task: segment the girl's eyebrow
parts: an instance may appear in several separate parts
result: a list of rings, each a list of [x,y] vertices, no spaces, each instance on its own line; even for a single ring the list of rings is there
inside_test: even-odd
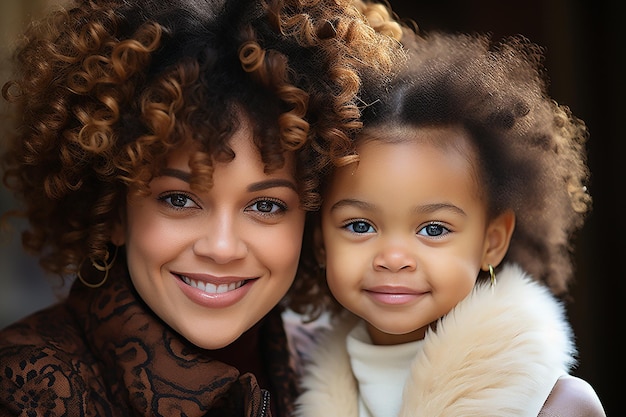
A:
[[[253,183],[247,186],[247,191],[252,192],[264,190],[279,187],[285,187],[297,191],[297,188],[294,182],[286,179],[277,178],[275,179],[269,179]],[[181,180],[190,183],[191,179],[191,173],[182,170],[171,168],[164,168],[161,172],[161,176],[170,176]]]
[[[330,211],[338,209],[345,206],[353,206],[364,210],[371,211],[375,209],[375,205],[360,200],[354,199],[343,199],[338,201],[331,206]]]
[[[436,203],[432,204],[428,204],[416,207],[414,212],[421,213],[431,213],[436,211],[443,210],[451,211],[463,216],[467,215],[465,211],[456,205],[449,203]]]
[[[467,216],[466,212],[456,205],[449,203],[435,203],[433,204],[428,204],[414,207],[414,212],[422,214],[431,213],[441,210],[451,211],[463,216]],[[331,206],[330,211],[338,209],[345,206],[350,206],[359,208],[363,210],[372,211],[376,209],[376,206],[367,202],[355,199],[343,199],[338,201]]]

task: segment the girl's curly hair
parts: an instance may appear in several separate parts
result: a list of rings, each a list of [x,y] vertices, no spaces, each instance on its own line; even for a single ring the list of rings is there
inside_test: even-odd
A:
[[[301,204],[308,211],[319,207],[317,156],[312,142],[346,141],[360,127],[358,97],[362,76],[386,78],[403,53],[398,42],[375,31],[350,0],[75,0],[71,5],[53,11],[46,18],[29,24],[14,54],[14,75],[2,88],[3,97],[11,104],[13,122],[2,155],[4,184],[18,197],[31,227],[22,234],[23,247],[38,256],[44,270],[63,276],[75,273],[85,259],[105,259],[112,226],[121,220],[128,191],[147,193],[150,180],[162,170],[169,152],[189,140],[195,141],[199,149],[190,162],[193,187],[210,187],[214,161],[229,161],[234,155],[228,144],[243,114],[252,121],[253,137],[268,171],[283,166],[286,152],[295,152]],[[291,293],[310,292],[311,279],[297,279]],[[286,298],[298,310],[298,297]],[[309,262],[305,251],[302,262]]]
[[[351,151],[331,162],[335,167],[358,161],[355,149],[358,140],[398,140],[393,133],[412,127],[446,125],[459,126],[466,130],[477,151],[481,185],[488,204],[489,216],[495,216],[510,208],[516,213],[516,223],[509,249],[503,261],[516,262],[537,280],[546,284],[556,296],[567,297],[573,273],[572,250],[573,239],[583,224],[592,202],[586,186],[590,176],[585,149],[588,133],[583,121],[572,115],[568,107],[556,103],[547,93],[548,79],[543,63],[543,49],[520,35],[495,42],[486,34],[451,34],[434,32],[406,39],[410,54],[408,63],[385,93],[375,86],[364,86],[363,98],[372,104],[362,112],[363,129],[354,142]],[[341,311],[325,283],[323,272],[318,270],[319,294],[327,294],[327,308],[333,312]],[[333,178],[329,171],[321,182],[322,187]]]

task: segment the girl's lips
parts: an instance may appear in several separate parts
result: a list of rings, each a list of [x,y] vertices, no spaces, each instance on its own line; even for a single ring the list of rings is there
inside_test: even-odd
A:
[[[240,301],[248,292],[252,287],[256,279],[240,279],[236,278],[228,279],[219,279],[223,283],[210,282],[203,280],[195,279],[184,275],[174,274],[177,284],[183,293],[193,302],[201,306],[208,308],[225,308],[233,305]]]
[[[365,292],[378,303],[389,305],[399,305],[409,303],[418,299],[424,296],[425,292],[421,292],[407,287],[401,287],[386,286],[382,287],[375,287],[366,289]]]

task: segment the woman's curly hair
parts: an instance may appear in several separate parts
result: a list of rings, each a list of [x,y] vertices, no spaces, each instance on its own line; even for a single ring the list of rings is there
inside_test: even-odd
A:
[[[312,142],[346,141],[360,125],[359,90],[362,76],[386,78],[403,53],[398,41],[376,32],[349,0],[179,0],[76,0],[70,5],[55,10],[45,18],[30,24],[14,53],[14,73],[1,92],[10,104],[13,118],[10,135],[3,145],[3,182],[18,198],[31,227],[21,237],[26,250],[38,256],[44,270],[63,276],[74,274],[85,259],[105,260],[112,227],[122,219],[128,191],[146,193],[150,181],[162,168],[170,151],[193,139],[199,149],[190,162],[193,187],[210,187],[213,162],[233,159],[229,142],[243,114],[252,122],[253,137],[268,171],[283,166],[286,152],[294,152],[302,207],[311,211],[319,207],[317,156]],[[310,279],[296,280],[292,293],[309,292]],[[286,297],[299,311],[297,298]]]
[[[333,161],[334,166],[341,166],[359,160],[355,150],[358,140],[397,140],[392,132],[419,126],[459,126],[468,132],[478,154],[479,182],[488,205],[489,216],[496,216],[509,208],[516,214],[516,223],[509,249],[503,261],[516,262],[537,280],[547,285],[556,296],[567,297],[573,273],[572,250],[573,239],[583,224],[592,202],[586,186],[590,176],[585,149],[588,133],[584,122],[572,115],[567,106],[557,104],[547,93],[548,79],[543,62],[543,49],[520,35],[495,42],[486,34],[451,34],[434,32],[413,37],[405,43],[411,45],[409,62],[385,93],[375,86],[364,86],[363,98],[373,104],[362,111],[363,129],[353,144],[352,151]],[[326,307],[333,312],[339,311],[337,303],[331,297],[322,271],[318,270],[320,293],[328,294]],[[321,185],[332,180],[332,172],[328,172]]]

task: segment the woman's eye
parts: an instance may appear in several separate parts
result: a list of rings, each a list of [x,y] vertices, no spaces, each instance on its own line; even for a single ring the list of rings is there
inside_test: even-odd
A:
[[[199,207],[190,197],[185,194],[181,193],[172,193],[159,197],[159,200],[164,202],[170,205],[175,208],[194,208]]]
[[[264,214],[276,214],[280,212],[284,212],[286,209],[286,205],[275,201],[269,200],[259,200],[248,206],[248,209]]]
[[[450,230],[442,225],[437,223],[430,223],[419,230],[417,234],[430,237],[436,237],[444,235],[451,232]]]
[[[363,233],[374,233],[375,229],[368,222],[364,221],[354,221],[345,225],[344,227],[348,230],[354,233],[362,234]]]

